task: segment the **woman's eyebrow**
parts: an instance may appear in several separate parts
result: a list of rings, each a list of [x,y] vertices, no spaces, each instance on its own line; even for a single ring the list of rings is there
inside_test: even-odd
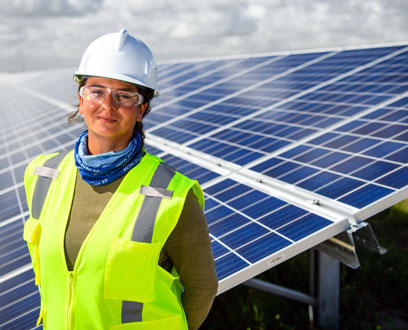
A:
[[[106,86],[99,84],[90,84],[87,86],[100,87],[106,87]]]
[[[138,92],[133,90],[133,89],[127,87],[119,88],[111,88],[104,85],[98,84],[90,84],[86,86],[99,87],[103,87],[112,89],[116,91],[120,91],[129,92],[138,93]]]
[[[115,90],[126,91],[133,92],[137,93],[137,91],[133,90],[130,88],[125,87],[123,88],[113,88],[114,91]],[[106,86],[101,84],[91,84],[87,86],[98,87],[103,87],[112,89],[112,88]]]

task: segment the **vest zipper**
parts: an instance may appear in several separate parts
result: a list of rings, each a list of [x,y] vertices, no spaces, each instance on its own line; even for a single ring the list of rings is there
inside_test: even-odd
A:
[[[74,329],[73,328],[73,310],[74,290],[75,290],[74,283],[74,275],[73,271],[69,271],[68,284],[68,294],[67,309],[66,328],[68,330]]]

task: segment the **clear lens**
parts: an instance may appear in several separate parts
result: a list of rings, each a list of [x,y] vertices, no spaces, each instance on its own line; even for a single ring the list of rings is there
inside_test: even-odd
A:
[[[108,95],[111,94],[117,105],[127,107],[133,107],[142,103],[143,103],[143,97],[140,93],[124,90],[112,90],[108,87],[88,85],[80,88],[80,95],[86,100],[90,102],[98,104],[102,104]]]

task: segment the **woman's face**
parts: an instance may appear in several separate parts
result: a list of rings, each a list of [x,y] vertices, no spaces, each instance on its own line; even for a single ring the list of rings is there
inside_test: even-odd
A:
[[[136,122],[141,121],[145,110],[148,104],[144,104],[128,107],[118,105],[110,92],[100,105],[83,98],[79,94],[79,102],[80,104],[79,113],[83,115],[86,124],[88,128],[88,140],[90,143],[96,140],[104,142],[110,145],[117,145],[116,150],[122,149],[126,147],[133,136],[133,132]],[[86,82],[86,86],[90,86],[107,87],[112,90],[120,90],[138,92],[138,88],[132,84],[114,79],[97,77],[89,77]]]

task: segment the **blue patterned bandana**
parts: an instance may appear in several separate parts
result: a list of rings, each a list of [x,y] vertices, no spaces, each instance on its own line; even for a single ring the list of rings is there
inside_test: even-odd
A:
[[[125,149],[118,151],[113,151],[106,153],[94,155],[88,155],[88,130],[85,130],[78,139],[75,144],[75,163],[83,180],[89,184],[94,186],[105,185],[116,180],[116,179],[130,171],[135,166],[139,163],[143,153],[140,134],[135,130],[133,138]]]

